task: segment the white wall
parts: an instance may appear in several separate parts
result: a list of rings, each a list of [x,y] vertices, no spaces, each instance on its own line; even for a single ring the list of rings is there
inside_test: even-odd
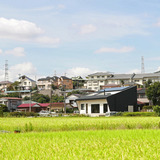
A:
[[[91,104],[99,104],[100,106],[100,113],[98,114],[104,114],[103,111],[103,104],[108,104],[106,99],[98,99],[96,100],[89,100],[77,101],[78,108],[80,112],[80,114],[86,114],[86,104],[88,104],[88,114],[91,114]],[[81,110],[81,104],[84,104],[84,110]],[[99,113],[94,113],[97,114]],[[93,112],[92,114],[94,114]]]

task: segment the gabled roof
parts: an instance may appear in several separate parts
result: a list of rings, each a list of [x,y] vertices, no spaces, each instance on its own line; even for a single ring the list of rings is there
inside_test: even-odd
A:
[[[25,79],[25,78],[33,82],[36,82],[34,80],[24,75],[19,78]]]
[[[65,76],[61,76],[60,78],[66,79],[70,80],[71,79]]]
[[[38,79],[38,81],[43,81],[50,80],[57,81],[59,77],[55,76],[51,77],[47,76],[49,77],[43,78]]]
[[[12,82],[8,81],[1,81],[0,84],[12,84]]]

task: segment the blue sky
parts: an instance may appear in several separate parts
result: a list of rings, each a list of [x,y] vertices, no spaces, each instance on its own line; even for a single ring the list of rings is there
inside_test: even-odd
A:
[[[141,56],[144,56],[145,71],[146,73],[160,70],[160,2],[157,0],[128,0],[84,0],[86,1],[78,0],[29,0],[25,1],[15,0],[16,1],[4,0],[0,6],[0,81],[4,80],[4,68],[5,60],[8,60],[9,68],[9,80],[13,81],[17,79],[19,74],[23,75],[24,74],[36,79],[46,76],[52,76],[56,73],[58,76],[66,74],[68,77],[80,75],[84,77],[91,73],[99,71],[108,71],[116,73],[141,73]]]

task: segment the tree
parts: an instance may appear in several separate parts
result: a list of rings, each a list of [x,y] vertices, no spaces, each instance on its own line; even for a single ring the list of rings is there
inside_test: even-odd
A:
[[[53,95],[52,98],[52,102],[64,102],[64,96]]]
[[[152,84],[152,80],[150,79],[147,80],[149,81],[146,81],[144,85],[145,85],[145,88],[147,88]]]
[[[146,94],[149,100],[151,100],[153,103],[153,105],[160,105],[160,82],[155,82],[149,86],[146,90]]]
[[[46,103],[50,102],[50,99],[48,95],[39,94],[35,94],[32,96],[32,100],[39,103]]]
[[[160,106],[156,105],[157,106],[153,106],[153,109],[155,113],[159,116],[160,116]]]
[[[3,115],[3,112],[8,112],[8,109],[6,105],[2,104],[0,104],[0,117],[4,116]]]

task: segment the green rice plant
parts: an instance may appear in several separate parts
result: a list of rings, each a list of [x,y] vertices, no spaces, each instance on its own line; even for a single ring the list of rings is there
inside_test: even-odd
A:
[[[38,132],[40,133],[35,132],[15,134],[14,133],[8,134],[0,134],[0,159],[11,160],[21,160],[25,159],[30,160],[48,160],[52,159],[59,160],[68,160],[72,159],[77,160],[82,159],[91,160],[89,159],[120,160],[144,159],[151,160],[159,160],[160,154],[160,130],[99,130],[93,131],[74,131],[52,132]]]

